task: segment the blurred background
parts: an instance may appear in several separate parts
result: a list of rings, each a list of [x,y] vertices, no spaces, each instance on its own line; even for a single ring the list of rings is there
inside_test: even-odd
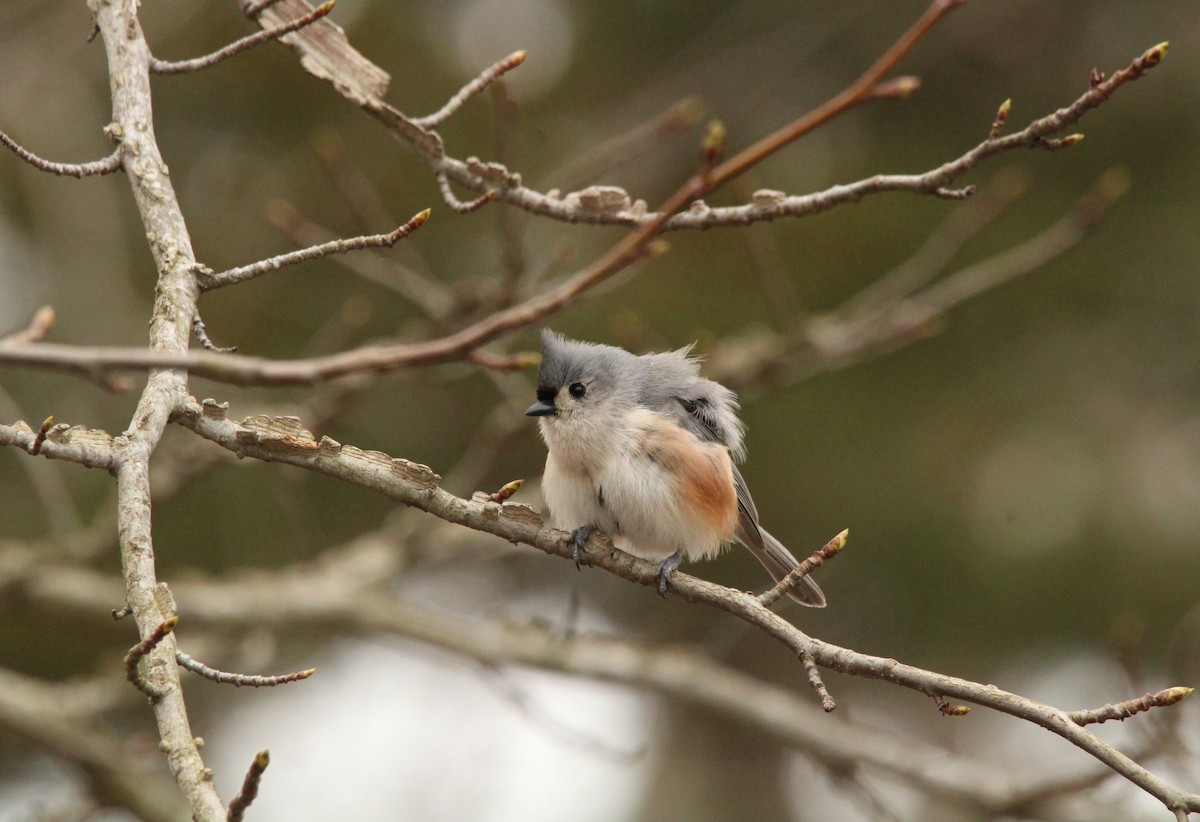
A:
[[[948,272],[985,260],[1046,230],[1114,166],[1128,174],[1129,192],[1077,247],[1033,272],[956,308],[919,339],[865,361],[742,386],[749,451],[745,472],[764,524],[802,557],[848,526],[849,548],[818,574],[830,607],[786,613],[817,638],[1001,687],[1072,710],[1200,681],[1200,293],[1199,19],[1190,3],[1014,0],[968,4],[937,27],[897,69],[923,81],[909,100],[874,102],[837,119],[708,199],[713,205],[743,202],[759,187],[802,193],[873,175],[932,170],[985,138],[998,104],[1012,97],[1011,131],[1079,97],[1093,67],[1112,72],[1160,41],[1172,41],[1166,61],[1076,126],[1087,138],[1069,151],[1011,153],[991,159],[964,182],[1024,187],[1022,196],[956,254]],[[980,813],[870,772],[845,774],[735,718],[641,690],[522,668],[493,667],[405,638],[308,628],[193,633],[192,643],[251,673],[318,667],[308,683],[248,693],[186,678],[192,721],[223,796],[233,795],[254,752],[268,746],[274,756],[252,819],[973,819]],[[853,81],[927,5],[920,1],[569,3],[556,0],[462,0],[431,4],[340,0],[332,16],[362,53],[393,76],[387,100],[410,115],[430,113],[483,68],[518,48],[529,53],[498,94],[482,94],[439,129],[455,157],[501,158],[538,190],[616,184],[654,205],[694,170],[704,122],[722,120],[732,154]],[[427,169],[278,45],[264,46],[197,75],[154,79],[155,128],[200,260],[218,272],[328,237],[387,231],[429,206],[431,222],[391,252],[305,264],[205,296],[200,305],[213,341],[259,357],[297,358],[385,338],[421,338],[469,320],[469,297],[485,299],[506,276],[534,288],[585,265],[620,236],[621,229],[566,225],[493,204],[466,216],[446,208]],[[222,458],[187,431],[169,428],[157,458],[155,532],[160,578],[170,582],[288,566],[379,534],[399,561],[395,597],[471,620],[507,620],[697,648],[728,665],[808,698],[801,667],[781,648],[726,617],[490,537],[449,527],[353,487],[286,467]],[[964,203],[891,193],[807,219],[669,236],[672,252],[630,270],[549,321],[567,335],[648,351],[696,343],[717,364],[730,343],[820,319],[912,256]],[[429,464],[459,496],[527,478],[517,499],[535,504],[544,450],[522,409],[532,400],[532,376],[453,366],[408,371],[353,386],[254,391],[192,380],[192,393],[229,402],[232,415],[294,413],[319,435]],[[56,343],[143,345],[156,274],[122,175],[79,181],[43,175],[7,154],[0,158],[0,334],[23,326],[41,304],[54,306]],[[110,104],[104,54],[83,1],[10,0],[0,7],[0,128],[43,158],[79,162],[104,156]],[[928,698],[890,686],[828,674],[839,711],[820,720],[834,737],[849,718],[988,763],[1016,778],[1089,768],[1086,755],[1031,725],[979,709],[963,719],[942,718]],[[0,551],[30,551],[118,574],[109,476],[9,451],[0,455]],[[132,623],[65,613],[27,594],[11,564],[0,565],[0,667],[49,681],[91,676],[122,683],[121,657],[135,639]],[[129,818],[120,812],[89,815],[79,771],[0,726],[0,819]],[[143,381],[122,394],[67,376],[8,368],[0,372],[0,421],[45,419],[122,431]],[[232,2],[146,3],[140,16],[156,56],[175,60],[205,53],[254,30]],[[1011,818],[1164,819],[1163,806],[1114,777],[1075,801],[1013,812]],[[143,701],[130,687],[104,716],[129,743],[153,751],[157,736]],[[1188,703],[1100,733],[1132,749],[1170,720],[1195,739],[1200,713]],[[763,589],[768,579],[750,555],[738,551],[686,571],[739,588]],[[445,287],[463,313],[435,320],[394,288],[414,272]],[[1200,787],[1195,745],[1160,746],[1151,770],[1187,789]],[[664,127],[613,153],[613,142],[651,121]],[[536,329],[499,341],[504,351],[536,348]],[[180,647],[190,647],[184,599]]]

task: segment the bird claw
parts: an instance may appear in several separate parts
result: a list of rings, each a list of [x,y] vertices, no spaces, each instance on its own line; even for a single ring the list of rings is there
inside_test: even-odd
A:
[[[583,555],[583,547],[589,537],[598,530],[598,526],[590,524],[579,527],[573,530],[570,535],[568,541],[572,549],[572,557],[576,566],[577,570],[581,570],[581,563]]]
[[[665,598],[669,580],[671,575],[679,566],[681,562],[681,553],[677,551],[662,561],[659,565],[656,576],[657,582],[657,590],[660,596]]]

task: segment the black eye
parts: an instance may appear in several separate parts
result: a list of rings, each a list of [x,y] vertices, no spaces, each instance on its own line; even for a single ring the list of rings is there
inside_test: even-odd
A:
[[[577,382],[570,385],[569,392],[574,398],[578,399],[583,397],[586,392],[586,386],[581,383]]]

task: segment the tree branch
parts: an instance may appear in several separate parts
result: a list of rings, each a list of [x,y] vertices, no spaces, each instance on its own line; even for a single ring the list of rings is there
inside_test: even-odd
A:
[[[6,146],[25,162],[42,171],[61,176],[69,176],[78,178],[107,175],[120,169],[122,165],[122,156],[119,148],[103,159],[85,163],[61,163],[45,160],[22,147],[5,133],[0,130],[0,143]]]
[[[187,352],[198,292],[192,271],[196,262],[187,228],[154,134],[150,84],[151,55],[138,20],[136,0],[88,0],[107,51],[114,120],[108,131],[116,140],[157,269],[158,279],[150,328],[150,348],[157,352]],[[176,616],[168,591],[157,582],[152,534],[149,462],[172,410],[188,396],[184,372],[162,370],[151,372],[129,426],[118,442],[117,491],[118,531],[126,602],[132,609],[141,637],[149,636],[159,625]],[[168,766],[199,822],[219,822],[226,813],[202,759],[190,726],[174,657],[174,639],[168,636],[151,652],[148,663],[156,673],[155,686],[165,694],[152,705]]]
[[[428,512],[447,521],[532,546],[548,554],[570,559],[569,534],[545,526],[538,512],[523,504],[488,502],[486,493],[473,500],[464,500],[441,489],[439,477],[427,467],[380,453],[342,445],[326,437],[317,441],[292,418],[250,418],[239,424],[228,419],[220,405],[208,400],[204,405],[189,403],[176,419],[197,433],[242,456],[294,465],[382,493],[391,499]],[[1187,792],[1170,785],[1071,719],[1067,712],[1000,689],[843,648],[811,637],[762,605],[758,597],[678,572],[671,578],[670,589],[685,601],[705,604],[731,614],[778,641],[796,655],[807,654],[821,667],[847,674],[885,681],[929,695],[960,699],[1029,721],[1071,742],[1171,808],[1200,811],[1200,794]],[[607,539],[592,536],[587,552],[594,565],[629,581],[650,587],[657,586],[658,564],[616,550]]]
[[[275,40],[310,25],[330,13],[335,5],[335,0],[329,0],[309,13],[282,25],[249,35],[205,56],[181,61],[166,61],[151,57],[149,65],[150,71],[155,74],[166,75],[189,73],[213,66],[258,45]]]
[[[430,216],[430,209],[425,209],[389,233],[335,240],[273,257],[248,265],[215,274],[203,267],[196,268],[196,277],[202,291],[209,291],[247,281],[291,265],[336,254],[343,254],[368,248],[390,248],[422,226]]]

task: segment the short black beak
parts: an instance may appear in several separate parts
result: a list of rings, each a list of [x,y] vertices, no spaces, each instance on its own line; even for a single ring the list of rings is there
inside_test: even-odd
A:
[[[529,416],[541,417],[540,416],[557,415],[558,409],[552,401],[539,400],[539,401],[526,410],[525,414]]]

